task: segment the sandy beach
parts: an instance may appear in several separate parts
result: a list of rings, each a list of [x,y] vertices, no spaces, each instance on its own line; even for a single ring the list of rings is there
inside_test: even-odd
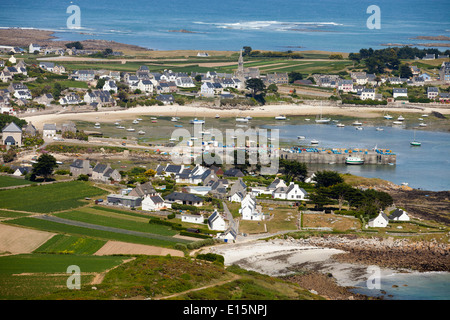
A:
[[[362,118],[374,118],[385,112],[418,113],[429,113],[436,110],[443,114],[450,114],[450,107],[441,106],[441,108],[431,107],[420,109],[405,108],[357,107],[316,106],[304,104],[265,105],[243,110],[237,109],[218,109],[207,107],[197,104],[189,105],[141,106],[124,110],[112,111],[103,110],[96,112],[72,113],[61,113],[34,115],[22,115],[18,117],[32,122],[38,129],[42,129],[44,123],[61,123],[65,121],[77,121],[114,122],[118,120],[125,120],[134,119],[139,115],[164,116],[188,116],[202,118],[211,118],[218,115],[222,118],[246,116],[259,117],[274,117],[280,115],[290,116],[297,115],[311,116],[313,118],[321,112],[327,114],[350,116],[357,115]]]

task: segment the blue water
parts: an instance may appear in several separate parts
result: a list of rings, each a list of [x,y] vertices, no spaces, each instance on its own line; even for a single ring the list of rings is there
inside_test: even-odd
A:
[[[375,127],[363,126],[363,130],[359,131],[350,125],[340,129],[333,124],[322,125],[324,124],[291,125],[287,122],[283,125],[270,125],[265,128],[279,129],[280,139],[290,142],[296,146],[300,142],[296,137],[300,135],[307,137],[303,142],[306,146],[312,138],[320,141],[317,147],[332,148],[354,148],[371,149],[376,146],[380,149],[388,149],[397,155],[396,165],[372,165],[350,166],[342,164],[307,165],[312,169],[325,169],[372,178],[379,178],[390,181],[396,184],[407,182],[410,187],[433,191],[450,190],[450,133],[443,132],[405,129],[385,124],[380,126],[385,131],[376,131]],[[410,147],[410,141],[414,140],[414,133],[417,140],[423,144],[419,147]]]
[[[365,282],[360,283],[355,286],[356,288],[351,290],[352,292],[377,297],[383,296],[384,299],[389,300],[450,300],[450,273],[446,272],[428,272],[426,273],[395,274],[395,275],[384,277],[380,280],[380,289],[368,289]],[[388,296],[392,294],[392,298]],[[384,293],[380,291],[386,291]]]
[[[297,50],[297,46],[304,50],[319,50],[355,52],[362,48],[382,48],[381,43],[423,43],[428,41],[410,39],[422,35],[427,36],[450,35],[450,20],[448,16],[450,5],[448,0],[436,1],[410,0],[346,1],[325,0],[321,1],[293,0],[226,0],[166,1],[146,0],[128,1],[118,0],[78,1],[42,0],[1,0],[0,5],[0,27],[40,28],[57,31],[55,35],[65,40],[104,39],[138,45],[157,50],[189,49],[198,50],[237,50],[245,46],[250,46],[254,49],[267,50]],[[81,12],[81,30],[68,29],[66,22],[70,15],[65,11],[70,4],[79,5]],[[380,9],[381,29],[368,29],[366,23],[371,14],[366,13],[368,6],[376,4]],[[167,32],[180,29],[197,32],[192,34]]]

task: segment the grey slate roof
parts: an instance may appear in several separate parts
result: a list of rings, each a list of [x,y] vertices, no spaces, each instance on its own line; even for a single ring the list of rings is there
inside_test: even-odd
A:
[[[11,122],[11,123],[7,125],[3,128],[2,132],[8,132],[17,133],[21,133],[22,131],[20,127],[16,124],[13,122]]]

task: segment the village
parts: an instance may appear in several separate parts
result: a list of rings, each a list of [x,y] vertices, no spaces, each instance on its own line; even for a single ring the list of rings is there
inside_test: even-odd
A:
[[[0,248],[0,253],[79,253],[78,243],[95,244],[86,256],[107,255],[112,259],[117,255],[141,255],[181,257],[218,253],[207,257],[214,267],[222,250],[261,239],[305,243],[310,240],[295,240],[309,237],[314,245],[324,243],[314,237],[332,234],[372,239],[411,238],[424,236],[444,242],[448,234],[447,219],[442,208],[429,216],[410,209],[410,203],[394,197],[413,190],[407,186],[325,170],[315,170],[288,149],[279,148],[286,157],[280,157],[277,171],[265,176],[259,165],[245,163],[202,163],[176,164],[169,156],[175,145],[169,131],[182,126],[177,111],[180,106],[189,105],[211,109],[212,115],[224,110],[233,110],[231,127],[246,124],[251,117],[244,117],[243,110],[285,103],[297,106],[305,101],[312,104],[317,115],[324,102],[334,105],[401,107],[407,103],[407,108],[426,105],[442,108],[449,104],[450,63],[447,55],[427,55],[415,61],[438,60],[439,64],[423,70],[409,62],[407,77],[393,76],[391,71],[376,75],[356,68],[353,61],[330,56],[322,57],[330,72],[319,73],[323,67],[303,73],[283,70],[298,60],[291,57],[285,60],[289,65],[277,69],[280,60],[257,60],[247,51],[241,50],[217,64],[229,69],[184,66],[182,71],[173,71],[169,62],[148,63],[124,59],[123,53],[110,50],[94,51],[72,48],[48,48],[32,42],[28,48],[0,46],[5,54],[0,60],[1,153],[0,166],[1,227],[12,239],[27,231],[40,238],[25,250],[6,245]],[[429,266],[420,266],[421,270],[443,269],[441,251],[432,251]],[[395,156],[391,152],[374,150],[376,161],[387,166],[395,164]],[[188,128],[206,116],[202,111],[195,111],[182,119]],[[118,112],[142,107],[148,111],[121,118]],[[159,108],[173,106],[173,114],[156,118]],[[214,56],[201,51],[195,56],[181,59],[209,59]],[[110,68],[95,68],[106,59]],[[87,120],[81,122],[74,115],[87,115]],[[95,279],[87,285],[89,290],[99,283]],[[241,276],[234,276],[223,280],[226,284]],[[348,71],[337,71],[335,61]],[[259,152],[272,144],[271,140],[264,146],[258,146]],[[143,124],[153,124],[146,134]],[[286,119],[281,107],[278,118]],[[219,122],[220,115],[210,117]],[[24,243],[33,242],[31,235]],[[50,117],[38,121],[40,115]],[[69,237],[74,244],[65,243]],[[215,148],[225,147],[216,143]]]

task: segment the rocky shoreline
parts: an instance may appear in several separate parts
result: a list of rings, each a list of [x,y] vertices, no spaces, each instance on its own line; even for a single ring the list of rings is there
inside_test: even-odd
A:
[[[376,265],[380,267],[419,271],[419,272],[442,271],[450,272],[450,245],[433,241],[412,241],[403,238],[399,239],[389,238],[385,239],[377,237],[367,238],[361,238],[349,235],[338,236],[332,235],[327,236],[293,240],[302,245],[308,245],[338,249],[347,251],[333,256],[333,259],[339,262],[352,263],[368,265]]]

